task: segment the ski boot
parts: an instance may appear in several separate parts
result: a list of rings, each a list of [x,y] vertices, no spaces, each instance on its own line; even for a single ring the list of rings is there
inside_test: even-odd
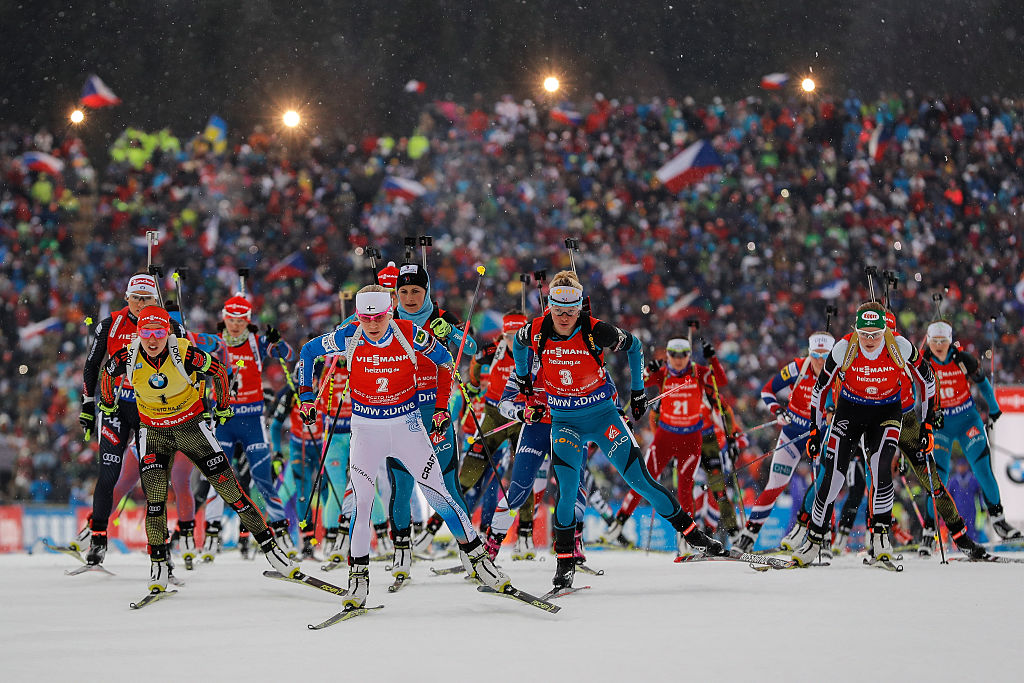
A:
[[[412,558],[411,549],[410,534],[408,531],[396,534],[393,545],[394,551],[393,561],[391,567],[392,576],[397,580],[399,579],[404,580],[410,577]]]
[[[563,589],[572,587],[574,577],[576,569],[576,562],[573,553],[556,554],[556,570],[552,582],[555,589]]]
[[[420,535],[424,528],[424,522],[412,522],[412,538],[416,538]]]
[[[579,523],[576,528],[574,536],[574,559],[577,565],[582,565],[586,563],[586,558],[584,550],[583,535],[583,524]]]
[[[371,559],[378,560],[386,560],[390,558],[394,551],[394,546],[388,532],[388,524],[385,522],[374,526],[374,531],[377,540],[376,549],[376,555]]]
[[[834,555],[840,555],[845,551],[848,541],[850,532],[849,528],[840,526],[837,530],[831,545],[831,553]]]
[[[808,528],[798,520],[794,526],[783,538],[780,542],[780,548],[787,551],[794,551],[803,546],[801,545]]]
[[[871,534],[871,544],[870,555],[877,560],[892,562],[894,558],[892,547],[889,537],[889,527],[884,524],[876,524],[872,527]]]
[[[169,574],[169,567],[167,562],[168,554],[166,545],[152,547],[150,552],[151,566],[148,588],[149,592],[163,592],[167,590]]]
[[[247,560],[252,558],[252,550],[251,535],[248,531],[240,531],[237,544],[242,558]]]
[[[924,527],[922,530],[922,536],[917,548],[919,556],[924,557],[928,557],[932,555],[935,549],[935,529],[931,527]]]
[[[707,556],[721,556],[727,554],[722,543],[717,540],[710,537],[703,531],[695,525],[694,523],[686,533],[679,532],[688,549],[693,549]]]
[[[107,549],[107,535],[106,531],[93,531],[91,536],[89,549],[86,554],[86,564],[90,566],[96,566],[101,565],[104,560]]]
[[[194,568],[194,563],[197,553],[194,535],[195,521],[178,521],[176,532],[178,536],[180,550],[185,568],[190,571]]]
[[[220,553],[221,545],[220,532],[222,527],[221,521],[212,521],[205,524],[203,551],[200,556],[200,560],[204,563],[212,563],[216,555]]]
[[[328,561],[329,553],[333,548],[337,540],[338,532],[338,527],[325,528],[325,533],[323,545],[322,561]]]
[[[505,538],[505,534],[496,533],[490,530],[489,529],[484,546],[489,558],[493,561],[495,560],[500,550],[501,545]]]
[[[988,512],[994,530],[1001,540],[1018,540],[1024,538],[1021,532],[1006,521],[1003,512],[1003,507],[1000,503],[999,504],[989,507]]]
[[[92,514],[90,514],[87,519],[85,524],[78,534],[76,538],[70,542],[68,547],[72,550],[81,553],[87,549],[90,543]]]
[[[443,524],[443,519],[435,513],[430,518],[421,532],[415,539],[412,545],[412,551],[417,554],[422,555],[429,554],[434,537],[437,532]]]
[[[676,549],[677,547],[676,558],[677,560],[691,556],[695,554],[689,547],[681,532],[676,533],[677,540]]]
[[[360,558],[353,558],[350,568],[349,577],[348,592],[341,603],[346,611],[364,607],[368,596],[369,580],[369,556],[364,556]]]
[[[818,560],[819,554],[822,550],[825,541],[823,532],[819,532],[808,528],[805,538],[799,548],[793,552],[791,560],[800,566],[807,566]]]
[[[985,547],[977,543],[967,535],[966,525],[958,531],[950,534],[958,549],[970,558],[975,560],[984,558],[987,554]]]
[[[291,559],[275,541],[275,534],[269,529],[253,534],[254,539],[272,567],[283,576],[293,578],[300,573],[300,568],[296,565],[292,563]]]
[[[748,553],[752,551],[757,537],[756,532],[752,532],[749,528],[743,528],[738,535],[733,538],[732,543],[733,549],[743,553]]]
[[[273,522],[269,525],[272,530],[277,544],[289,559],[295,559],[298,555],[290,530],[289,520],[283,519]]]
[[[347,518],[338,529],[337,534],[332,546],[327,550],[326,554],[325,561],[331,564],[340,564],[346,562],[349,553],[350,537]]]
[[[314,554],[314,548],[316,543],[315,534],[315,526],[309,524],[309,528],[303,530],[301,534],[302,538],[301,560],[311,559],[315,559]]]
[[[503,592],[511,583],[510,578],[495,566],[483,545],[477,539],[468,545],[464,550],[472,567],[475,576],[484,584],[499,592]]]
[[[513,560],[533,560],[537,558],[532,536],[533,532],[533,523],[520,521],[518,527],[518,536],[513,550],[512,557]]]
[[[609,543],[615,543],[628,548],[633,544],[623,535],[623,528],[629,517],[620,510],[615,516],[612,522],[602,539]]]

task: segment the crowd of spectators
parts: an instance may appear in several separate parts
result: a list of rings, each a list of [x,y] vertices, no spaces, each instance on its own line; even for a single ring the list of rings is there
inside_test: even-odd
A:
[[[943,293],[943,309],[965,346],[983,355],[996,341],[994,364],[998,383],[1024,382],[1021,204],[1024,194],[1024,101],[997,97],[936,97],[909,92],[860,101],[859,97],[760,97],[698,104],[689,98],[610,99],[598,94],[588,102],[549,108],[504,97],[498,103],[437,101],[424,105],[415,130],[327,136],[310,129],[231,131],[222,154],[201,136],[180,143],[169,134],[122,136],[105,158],[89,160],[78,136],[99,135],[94,131],[54,133],[8,125],[0,134],[0,501],[87,498],[95,450],[83,442],[77,420],[82,366],[93,322],[122,306],[125,281],[146,266],[146,231],[159,231],[153,259],[167,270],[188,266],[183,302],[189,326],[212,332],[223,300],[238,289],[237,269],[245,266],[260,325],[272,323],[298,345],[341,313],[334,291],[368,282],[367,246],[400,263],[405,236],[432,235],[429,259],[434,297],[461,314],[476,282],[475,265],[486,265],[481,310],[503,311],[519,301],[519,274],[545,268],[549,276],[570,263],[563,239],[580,238],[576,264],[597,314],[635,331],[653,350],[671,336],[685,336],[688,317],[702,321],[698,336],[716,346],[730,376],[729,390],[741,419],[750,425],[767,417],[756,405],[759,387],[782,362],[802,352],[807,334],[824,326],[826,303],[840,307],[833,333],[846,333],[853,308],[867,297],[865,265],[899,274],[892,300],[901,330],[917,342],[934,313],[932,293]],[[674,195],[656,180],[657,169],[697,139],[709,140],[723,161],[721,168]],[[20,156],[36,149],[65,162],[58,174],[26,170]],[[391,176],[417,181],[410,200],[389,192]]]

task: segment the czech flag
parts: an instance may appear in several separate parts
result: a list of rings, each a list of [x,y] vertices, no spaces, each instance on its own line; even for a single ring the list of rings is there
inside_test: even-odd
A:
[[[20,157],[22,164],[30,170],[40,171],[48,173],[55,176],[60,174],[63,170],[64,166],[64,162],[56,157],[42,152],[27,152]]]
[[[876,161],[880,161],[884,155],[887,148],[892,140],[893,136],[892,130],[889,126],[882,124],[878,124],[870,137],[868,145],[868,152],[872,159]]]
[[[412,201],[426,193],[426,188],[421,184],[414,180],[393,176],[388,176],[384,181],[383,185],[387,198],[390,200],[400,197],[408,201]]]
[[[657,171],[656,176],[666,187],[670,191],[674,193],[678,192],[689,184],[696,182],[722,165],[721,159],[710,143],[703,141],[698,141],[685,149]]]
[[[404,87],[404,91],[408,93],[416,93],[420,94],[425,92],[426,87],[426,83],[416,80],[409,80]]]
[[[767,90],[780,90],[785,86],[789,79],[788,74],[782,73],[771,73],[765,75],[761,78],[760,87]]]
[[[100,108],[108,106],[113,106],[121,103],[121,99],[116,96],[103,82],[97,75],[90,75],[87,80],[83,88],[80,101],[85,106],[93,108]]]
[[[583,120],[582,114],[572,109],[556,107],[550,111],[550,117],[552,121],[566,125],[574,126],[578,126],[582,124]]]
[[[264,278],[266,282],[288,279],[306,277],[310,272],[302,252],[294,252],[272,268]]]
[[[836,279],[831,282],[823,286],[812,291],[813,298],[828,299],[837,299],[844,295],[849,289],[849,282],[845,279]]]

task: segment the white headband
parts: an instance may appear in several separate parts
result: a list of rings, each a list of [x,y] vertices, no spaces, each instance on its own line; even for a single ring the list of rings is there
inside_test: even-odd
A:
[[[581,288],[570,286],[554,286],[549,289],[549,304],[553,306],[572,307],[582,305],[583,291]]]
[[[674,338],[667,341],[666,348],[666,352],[687,352],[691,351],[691,346],[689,340],[682,338]]]
[[[835,344],[835,339],[831,335],[824,333],[815,333],[810,336],[808,342],[808,349],[814,352],[824,352],[831,351]]]
[[[927,335],[929,339],[945,339],[952,340],[952,327],[948,323],[939,321],[930,324],[927,329]]]
[[[151,276],[146,274],[139,274],[134,276],[130,279],[125,292],[126,297],[130,294],[134,293],[139,294],[143,294],[153,297],[157,297],[157,287],[155,279]]]
[[[380,292],[372,291],[357,293],[355,300],[356,312],[361,315],[378,315],[382,313],[390,312],[392,303],[391,294],[387,292]]]

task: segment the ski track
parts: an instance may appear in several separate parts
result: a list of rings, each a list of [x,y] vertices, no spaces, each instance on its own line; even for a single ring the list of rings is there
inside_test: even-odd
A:
[[[63,569],[76,566],[70,558],[49,553],[0,555],[0,632],[4,649],[3,681],[72,681],[96,677],[106,681],[173,680],[190,671],[206,680],[279,681],[296,677],[363,675],[374,681],[514,679],[535,670],[546,679],[561,675],[584,681],[663,680],[855,681],[864,680],[1014,680],[1019,673],[1020,616],[1024,603],[1020,589],[1024,571],[1019,565],[957,562],[941,567],[937,559],[905,558],[905,572],[896,574],[861,565],[861,557],[846,554],[827,567],[757,573],[741,562],[673,563],[671,555],[593,550],[587,564],[607,570],[605,576],[576,575],[592,589],[557,599],[563,610],[555,616],[500,597],[480,594],[461,576],[430,576],[425,560],[413,563],[413,583],[390,595],[385,563],[372,562],[370,603],[388,607],[314,633],[305,628],[340,610],[339,598],[261,576],[266,560],[245,562],[231,552],[189,573],[179,561],[176,573],[187,582],[175,597],[133,612],[128,604],[145,596],[149,559],[141,553],[107,555],[106,566],[119,575],[63,576]],[[518,588],[540,595],[549,589],[554,562],[512,562],[506,557],[502,565]],[[304,563],[306,573],[345,586],[347,574],[321,572],[313,561]],[[162,671],[154,666],[154,638],[168,657]]]

